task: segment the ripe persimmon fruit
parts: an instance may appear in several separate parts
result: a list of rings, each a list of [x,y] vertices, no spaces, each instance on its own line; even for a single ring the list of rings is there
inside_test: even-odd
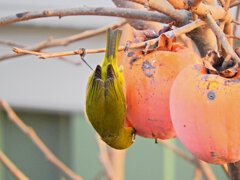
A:
[[[226,70],[216,70],[219,69],[217,65],[222,63],[223,58],[216,58],[216,53],[210,52],[207,57],[213,56],[211,64],[214,65],[210,68],[206,68],[206,63],[202,64],[188,66],[183,70],[179,74],[175,80],[172,87],[170,97],[170,108],[172,120],[177,136],[189,151],[198,158],[207,162],[217,164],[232,163],[240,160],[240,118],[239,114],[240,90],[240,71],[237,64],[233,62]]]
[[[127,105],[126,118],[129,124],[135,128],[137,135],[144,137],[157,139],[156,138],[164,139],[175,138],[176,136],[171,120],[169,106],[169,99],[171,86],[176,77],[181,70],[188,65],[193,64],[200,63],[201,61],[200,57],[194,52],[174,40],[170,39],[163,34],[162,34],[158,43],[158,46],[149,53],[145,55],[140,50],[138,51],[131,50],[126,58],[123,69],[124,73],[126,93],[126,103]]]

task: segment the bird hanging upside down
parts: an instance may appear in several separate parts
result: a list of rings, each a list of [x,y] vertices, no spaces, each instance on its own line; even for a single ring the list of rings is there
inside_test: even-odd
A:
[[[108,29],[107,34],[107,38],[106,53],[101,65],[97,65],[96,69],[91,75],[88,80],[86,102],[86,113],[89,120],[94,128],[100,136],[103,141],[113,148],[118,149],[126,149],[133,143],[135,130],[131,127],[124,127],[125,116],[126,112],[126,106],[124,90],[123,83],[124,85],[124,79],[122,74],[119,70],[117,66],[117,55],[121,31],[119,30],[112,31],[111,29]]]

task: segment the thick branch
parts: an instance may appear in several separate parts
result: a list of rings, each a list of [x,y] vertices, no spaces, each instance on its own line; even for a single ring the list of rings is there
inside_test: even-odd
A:
[[[148,29],[152,29],[156,31],[157,33],[161,27],[159,23],[147,21],[139,20],[127,19],[128,23],[133,27],[136,29],[141,30]],[[136,3],[123,0],[112,0],[115,5],[120,8],[129,8],[141,10],[147,10],[141,5]]]
[[[1,150],[0,153],[0,160],[7,168],[12,174],[16,179],[21,180],[28,180],[30,179],[26,177],[8,158]]]
[[[57,167],[63,172],[70,178],[73,180],[82,180],[82,178],[81,177],[77,175],[72,171],[55,156],[41,140],[37,135],[33,129],[25,125],[22,120],[21,120],[7,103],[6,101],[2,100],[1,99],[0,104],[7,113],[9,118],[19,127],[19,129],[23,131],[35,144],[42,152],[46,157],[49,162],[50,162]]]
[[[177,0],[179,1],[173,0],[167,0],[177,9],[184,9],[189,10],[198,15],[203,16],[210,12],[212,13],[213,18],[217,20],[219,19],[223,19],[225,16],[226,12],[223,7],[218,6],[205,4],[198,0],[191,0],[193,1],[185,0]]]
[[[10,24],[15,22],[24,21],[32,19],[47,17],[51,17],[56,16],[60,18],[66,16],[87,15],[111,16],[127,18],[138,19],[149,21],[154,21],[159,22],[168,23],[172,21],[172,19],[167,16],[163,14],[160,14],[156,12],[151,12],[145,11],[126,8],[116,8],[96,7],[80,7],[76,8],[69,8],[57,9],[53,9],[38,11],[31,11],[19,13],[13,15],[0,18],[0,25]]]
[[[167,15],[176,21],[179,25],[183,25],[187,23],[189,20],[188,13],[185,11],[178,10],[174,9],[172,5],[170,4],[165,0],[147,0],[149,8],[151,8],[160,12]],[[129,0],[131,1],[142,4],[145,4],[146,2],[146,0]]]

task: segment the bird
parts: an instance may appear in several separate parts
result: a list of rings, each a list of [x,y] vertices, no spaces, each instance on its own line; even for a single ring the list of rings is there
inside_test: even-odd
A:
[[[85,110],[88,118],[93,127],[100,136],[103,141],[111,147],[115,149],[125,149],[132,145],[134,141],[135,135],[135,131],[133,127],[125,127],[124,124],[126,112],[126,106],[124,84],[124,78],[122,73],[123,69],[122,66],[118,68],[117,63],[117,56],[120,38],[122,33],[121,30],[112,30],[108,27],[107,33],[107,37],[106,50],[104,58],[101,65],[97,65],[95,69],[90,76],[87,85],[86,102],[86,106]]]

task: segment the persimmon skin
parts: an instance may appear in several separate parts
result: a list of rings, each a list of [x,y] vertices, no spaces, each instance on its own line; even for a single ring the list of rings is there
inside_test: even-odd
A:
[[[177,137],[173,128],[170,116],[169,103],[170,90],[173,82],[178,73],[185,67],[190,64],[200,63],[201,60],[199,56],[190,50],[176,44],[173,49],[175,51],[154,51],[144,56],[137,52],[129,52],[124,64],[124,73],[126,93],[126,102],[127,106],[126,117],[127,121],[135,128],[137,135],[144,137],[157,139],[155,138],[166,139]]]
[[[218,75],[211,74],[207,74],[206,68],[202,65],[187,66],[177,77],[172,87],[170,97],[170,108],[172,120],[177,136],[189,151],[198,158],[209,163],[218,164],[232,163],[240,160],[240,118],[239,114],[240,88],[240,76],[239,72],[234,78],[225,78]]]

